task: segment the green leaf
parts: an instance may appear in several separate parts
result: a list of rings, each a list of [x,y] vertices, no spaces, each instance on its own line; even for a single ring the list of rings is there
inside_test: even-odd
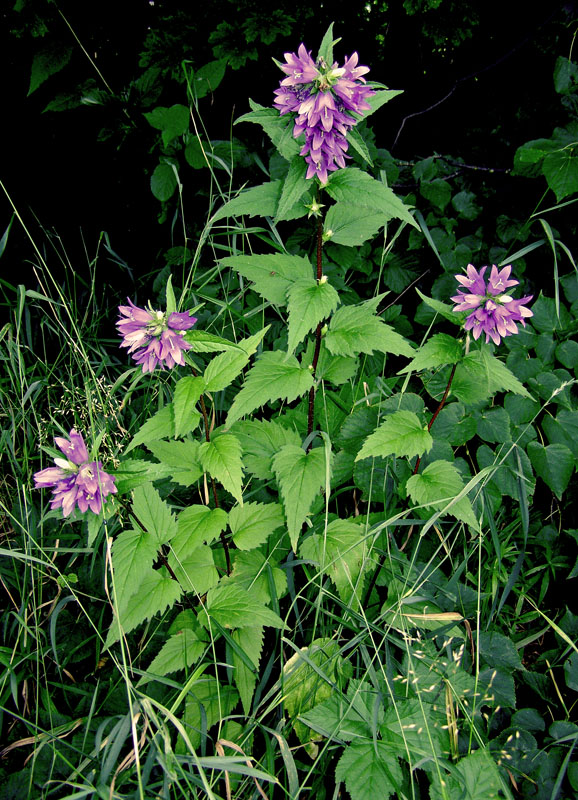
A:
[[[249,717],[251,710],[251,704],[255,688],[257,676],[256,671],[259,666],[260,657],[263,645],[263,626],[242,627],[232,632],[232,638],[245,655],[248,660],[253,663],[255,670],[250,670],[243,658],[233,649],[232,658],[234,671],[233,677],[239,693],[245,715]]]
[[[224,720],[232,711],[238,702],[239,696],[235,688],[231,685],[221,685],[216,678],[208,677],[196,681],[188,691],[184,713],[182,721],[192,745],[196,749],[200,748],[202,740],[202,732],[207,732],[216,724]],[[176,752],[180,755],[185,753],[184,744],[181,739],[177,745]],[[178,747],[182,747],[182,753]]]
[[[125,454],[140,444],[161,439],[175,436],[174,415],[174,408],[171,402],[156,412],[153,416],[142,425],[125,450]]]
[[[152,193],[159,201],[163,202],[167,201],[172,197],[177,185],[176,175],[172,165],[164,162],[157,165],[150,179],[150,185]]]
[[[282,629],[287,626],[279,616],[253,597],[251,592],[244,589],[233,582],[222,582],[207,593],[206,607],[209,617],[216,620],[219,624],[226,628],[244,628],[249,626],[254,627],[262,625]]]
[[[165,148],[178,136],[183,134],[188,130],[189,126],[190,115],[189,108],[180,104],[176,104],[168,108],[159,106],[148,112],[143,114],[151,126],[161,131],[162,135],[163,144]]]
[[[447,798],[460,798],[460,800],[498,800],[505,797],[509,800],[512,796],[502,779],[495,763],[490,754],[485,748],[481,747],[470,755],[463,758],[456,765],[452,767],[449,775],[444,775],[444,786],[441,788],[435,771],[432,771],[432,783],[430,787],[430,800],[447,800]]]
[[[193,78],[191,82],[191,86],[197,99],[201,99],[210,93],[214,92],[223,79],[225,73],[227,62],[227,58],[212,61],[204,65],[195,71]]]
[[[418,289],[415,290],[424,303],[452,323],[461,327],[463,323],[463,315],[458,314],[453,311],[453,307],[449,305],[433,298],[431,298],[425,295]]]
[[[460,340],[446,334],[436,334],[427,341],[418,351],[416,355],[408,365],[400,370],[400,374],[423,369],[434,369],[439,366],[456,363],[460,361],[464,353],[463,343]]]
[[[186,546],[193,550],[204,543],[209,544],[219,537],[220,533],[225,530],[228,518],[227,512],[220,508],[213,509],[203,505],[191,505],[182,510],[177,517],[178,533],[171,545],[177,554],[182,553],[182,547]]]
[[[453,446],[458,446],[464,444],[476,435],[476,423],[470,414],[466,414],[464,405],[458,402],[454,402],[445,406],[437,417],[433,428],[436,442],[441,439],[446,441]]]
[[[372,301],[352,306],[342,306],[333,315],[324,341],[327,348],[333,355],[354,356],[360,353],[365,353],[372,355],[374,350],[399,355],[411,356],[413,352],[412,346],[390,326],[373,313],[376,304]]]
[[[136,487],[133,498],[133,512],[140,523],[156,540],[159,546],[170,541],[177,534],[177,522],[169,507],[161,498],[158,492],[153,485]]]
[[[154,481],[169,477],[172,473],[172,468],[165,465],[154,462],[134,459],[126,459],[114,470],[115,484],[119,495],[125,494],[134,489],[145,484],[149,484]]]
[[[236,397],[229,411],[226,424],[230,426],[234,421],[271,401],[282,399],[290,402],[303,395],[313,386],[314,381],[310,370],[302,368],[294,357],[279,351],[269,351],[261,354],[253,367],[246,376],[243,387]]]
[[[112,548],[112,562],[114,581],[114,591],[117,605],[121,608],[126,607],[129,598],[137,592],[144,576],[152,570],[159,546],[158,540],[154,535],[139,529],[131,529],[122,532],[115,538]]]
[[[312,273],[311,263],[306,258],[282,254],[270,254],[268,255],[234,256],[221,259],[221,263],[225,266],[230,266],[245,278],[254,282],[253,289],[266,300],[278,306],[284,306],[286,302],[286,293],[295,280],[302,278],[310,278]]]
[[[334,60],[333,55],[333,45],[338,43],[341,39],[333,40],[333,23],[331,23],[323,37],[318,53],[316,61],[323,61],[328,66],[332,65]]]
[[[318,563],[321,572],[327,574],[336,586],[339,595],[345,603],[351,604],[352,597],[356,596],[360,601],[363,590],[363,581],[358,581],[361,570],[366,558],[366,549],[362,526],[348,520],[336,519],[329,523],[325,531],[321,534],[314,534],[305,539],[299,546],[299,554],[301,558]]]
[[[297,154],[292,160],[290,164],[288,173],[283,182],[283,187],[275,215],[275,221],[277,222],[294,217],[289,213],[307,191],[310,187],[310,183],[305,177],[307,169],[307,164],[304,158]]]
[[[338,293],[327,281],[323,283],[317,281],[312,277],[296,279],[289,287],[287,294],[289,316],[288,329],[288,352],[292,354],[297,345],[304,340],[308,333],[313,330],[336,309],[340,302]]]
[[[544,446],[537,442],[530,442],[527,447],[528,456],[537,474],[555,494],[560,501],[574,472],[575,464],[575,459],[571,451],[563,444],[555,443]]]
[[[200,639],[194,631],[185,628],[168,639],[146,670],[149,675],[143,676],[139,682],[139,686],[151,679],[150,675],[163,676],[170,673],[189,668],[202,656],[207,646],[206,642]]]
[[[542,166],[542,170],[546,178],[549,188],[555,193],[557,202],[561,201],[565,198],[578,192],[578,142],[574,141],[572,145],[568,145],[563,149],[547,154],[544,159]]]
[[[281,116],[277,110],[269,107],[264,107],[254,101],[249,100],[252,111],[240,117],[235,123],[248,122],[259,124],[270,138],[282,157],[290,161],[300,151],[301,147],[293,136],[294,121],[285,116]]]
[[[242,493],[242,479],[243,467],[241,457],[241,446],[238,439],[229,432],[213,432],[210,442],[203,442],[199,448],[199,458],[204,470],[221,483],[226,490],[230,492],[241,505],[243,504]]]
[[[283,181],[277,180],[247,189],[219,208],[212,217],[212,223],[224,218],[239,216],[267,216],[274,217],[278,207],[283,187]]]
[[[252,598],[267,605],[271,604],[274,598],[280,599],[287,592],[287,580],[285,571],[274,565],[273,556],[266,557],[259,549],[249,551],[239,551],[235,553],[233,570],[230,576],[223,578],[221,582],[226,585],[234,584],[244,591],[250,593]]]
[[[372,167],[373,162],[367,145],[360,132],[357,128],[353,128],[348,131],[347,138],[348,142],[361,158]]]
[[[168,558],[168,562],[184,592],[193,592],[197,597],[201,597],[210,589],[217,585],[219,581],[219,575],[215,567],[213,550],[209,546],[203,545],[193,548],[189,542],[183,541],[182,537],[177,537],[171,544],[171,551]]]
[[[420,188],[420,193],[436,208],[443,212],[450,201],[452,192],[450,183],[440,178],[437,178],[433,180],[421,183]]]
[[[293,550],[296,551],[298,538],[303,524],[311,508],[313,502],[327,483],[327,468],[324,448],[315,448],[307,453],[300,447],[292,445],[286,445],[273,457],[272,464],[282,496],[288,530]]]
[[[510,638],[496,631],[491,632],[481,632],[479,636],[479,647],[480,653],[485,662],[491,667],[500,667],[507,670],[520,669],[524,669],[517,648]]]
[[[399,411],[387,416],[384,422],[365,441],[355,460],[376,456],[384,457],[391,454],[401,457],[407,457],[420,456],[429,451],[433,444],[433,440],[429,432],[424,428],[416,414],[410,411]]]
[[[246,470],[261,480],[271,480],[274,476],[271,466],[271,461],[274,455],[286,444],[301,446],[301,437],[295,430],[285,427],[276,421],[252,420],[235,422],[231,428],[231,432],[238,438],[241,444],[243,453],[243,462]]]
[[[564,668],[565,682],[567,687],[574,691],[578,691],[578,653],[572,652],[569,658],[564,663]]]
[[[27,97],[31,94],[47,79],[58,72],[66,66],[70,60],[72,52],[72,48],[52,45],[36,53],[33,59],[30,78],[30,82]]]
[[[382,223],[392,218],[398,218],[419,229],[418,225],[411,214],[409,207],[405,205],[389,187],[357,168],[350,167],[338,170],[331,174],[325,188],[328,194],[339,203],[354,206],[362,205],[382,214],[387,218]],[[340,241],[333,236],[332,241]],[[345,245],[349,242],[340,242]],[[334,227],[332,223],[329,227]]]
[[[486,410],[480,413],[477,423],[477,432],[481,439],[490,442],[504,442],[511,441],[510,419],[505,409],[501,407]]]
[[[198,481],[204,474],[198,458],[199,443],[191,441],[148,442],[147,448],[161,463],[172,470],[170,474],[172,480],[180,485],[187,487]]]
[[[383,707],[377,692],[370,684],[352,678],[349,684],[346,698],[336,691],[325,701],[316,705],[307,712],[299,715],[299,719],[309,725],[316,731],[328,738],[338,737],[347,742],[360,738],[370,739],[372,735],[372,726],[375,709],[378,723],[383,721]]]
[[[353,742],[346,747],[336,767],[336,780],[344,782],[348,792],[353,800],[368,800],[368,798],[388,798],[400,792],[403,784],[403,774],[397,758],[383,742],[371,739],[362,739]]]
[[[328,210],[325,218],[323,232],[324,237],[334,243],[350,246],[358,246],[374,236],[388,220],[382,212],[377,212],[368,207],[360,205],[359,201],[355,205],[351,203],[337,203]]]
[[[213,358],[204,371],[205,391],[214,392],[220,391],[229,386],[247,364],[251,355],[255,352],[269,327],[269,325],[256,334],[240,342],[239,349],[224,352]]]
[[[151,570],[145,574],[135,595],[124,604],[121,610],[115,608],[115,614],[106,640],[105,647],[109,647],[120,638],[119,624],[118,619],[123,633],[128,633],[141,623],[157,614],[163,612],[178,601],[182,593],[181,586],[171,578],[166,569],[162,568],[158,570]]]
[[[570,449],[576,459],[578,459],[578,411],[570,411],[565,409],[561,409],[555,418],[549,416],[545,416],[542,422],[542,427],[548,439],[549,444],[556,443],[564,445]]]
[[[415,504],[429,506],[436,510],[445,509],[452,498],[456,497],[464,488],[464,484],[460,474],[455,466],[449,462],[439,460],[431,463],[421,473],[411,476],[408,480],[406,486],[409,495]],[[478,523],[473,512],[469,499],[465,496],[447,508],[446,512],[477,529]]]
[[[202,330],[191,329],[185,333],[184,338],[188,343],[192,345],[191,351],[200,353],[226,351],[243,349],[239,345],[228,340]]]
[[[174,413],[174,421],[175,437],[179,437],[184,435],[197,427],[200,420],[201,414],[194,408],[205,388],[205,380],[201,377],[193,377],[187,376],[180,379],[175,386],[173,403]]]
[[[460,400],[466,404],[472,404],[484,400],[500,391],[509,391],[528,398],[532,397],[523,385],[504,364],[492,355],[487,347],[482,345],[481,349],[465,356],[457,366],[451,389],[452,393]]]
[[[240,506],[236,506],[229,511],[229,526],[232,532],[235,545],[242,550],[251,550],[258,547],[267,540],[268,536],[275,530],[285,524],[281,505],[277,503],[264,503],[250,502]]]
[[[426,759],[450,757],[449,738],[447,732],[447,716],[439,710],[424,705],[420,700],[412,698],[405,700],[398,700],[386,710],[381,728],[383,738],[391,748],[392,752],[396,752],[411,763]]]
[[[389,101],[404,92],[401,90],[393,90],[385,88],[377,88],[381,84],[374,84],[377,90],[376,90],[375,94],[367,98],[366,101],[370,106],[370,110],[364,111],[361,116],[364,119],[371,115]]]

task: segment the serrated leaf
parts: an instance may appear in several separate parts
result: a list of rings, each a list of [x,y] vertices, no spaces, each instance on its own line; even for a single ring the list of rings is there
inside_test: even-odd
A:
[[[371,115],[389,101],[402,93],[405,90],[393,90],[385,88],[381,89],[378,88],[374,95],[367,97],[366,102],[371,106],[370,110],[364,111],[361,116],[364,119]],[[375,86],[379,86],[379,84],[374,84]]]
[[[133,504],[133,512],[139,522],[156,540],[159,546],[170,541],[177,533],[177,522],[169,507],[161,498],[158,492],[153,485],[139,487],[134,491]]]
[[[445,334],[437,334],[432,337],[418,350],[416,355],[408,365],[400,370],[400,374],[423,369],[433,369],[442,365],[457,363],[462,357],[464,353],[463,343],[452,336]]]
[[[157,614],[163,612],[178,601],[182,593],[181,585],[173,580],[166,569],[162,568],[158,570],[152,570],[145,574],[136,594],[132,596],[134,601],[129,600],[119,613],[119,609],[115,609],[115,615],[105,643],[106,649],[118,640],[120,635],[118,619],[120,615],[120,625],[123,633],[128,633],[141,623]]]
[[[147,668],[147,672],[151,675],[163,676],[170,673],[189,668],[201,657],[207,647],[207,643],[198,638],[197,634],[189,629],[184,629],[169,638]],[[139,681],[138,686],[151,679],[148,674]]]
[[[184,435],[194,429],[199,424],[201,414],[194,408],[205,388],[205,382],[203,378],[198,376],[194,377],[187,376],[180,379],[175,386],[173,403],[174,415],[174,423],[175,437],[179,437]]]
[[[213,358],[204,371],[205,391],[214,392],[220,391],[229,386],[247,364],[251,355],[255,352],[269,327],[269,325],[256,334],[240,342],[239,349],[224,352]]]
[[[375,350],[396,355],[412,356],[413,347],[398,333],[372,312],[371,307],[366,303],[353,306],[341,306],[333,315],[324,341],[327,348],[333,355],[354,356],[364,352],[371,356]]]
[[[125,450],[125,454],[138,445],[146,442],[175,437],[174,412],[173,403],[169,403],[156,412],[153,416],[142,425]]]
[[[452,323],[461,327],[463,323],[463,315],[459,315],[453,311],[453,307],[447,304],[433,298],[431,298],[425,295],[418,289],[415,290],[424,303]]]
[[[258,547],[267,540],[268,536],[275,530],[285,524],[281,505],[277,503],[265,503],[250,502],[240,506],[236,506],[229,511],[229,526],[232,532],[235,545],[242,550],[251,550]]]
[[[237,350],[241,349],[238,344],[202,330],[197,330],[191,329],[185,333],[184,338],[188,343],[192,345],[191,351],[201,353]]]
[[[463,758],[453,767],[449,775],[444,775],[444,785],[441,789],[436,773],[432,771],[432,783],[430,787],[430,800],[445,800],[449,797],[460,797],[460,800],[498,800],[505,797],[509,800],[512,796],[502,780],[497,767],[489,752],[484,748],[480,748],[470,755]]]
[[[256,626],[236,629],[232,633],[232,638],[243,651],[254,666],[256,670],[250,670],[242,657],[233,649],[232,656],[234,670],[233,677],[241,699],[245,715],[249,717],[251,710],[251,704],[255,688],[257,676],[256,671],[259,666],[260,657],[263,645],[263,626]]]
[[[293,550],[297,551],[297,544],[302,525],[310,510],[313,502],[327,482],[327,476],[325,452],[325,448],[315,448],[307,453],[300,447],[292,445],[285,445],[273,458],[272,465],[282,496],[288,530]]]
[[[291,161],[288,173],[283,182],[283,187],[276,211],[275,216],[276,223],[293,216],[289,213],[309,188],[311,183],[305,178],[307,168],[307,164],[304,158],[297,154]]]
[[[222,264],[233,268],[241,275],[254,283],[253,289],[266,300],[278,306],[284,306],[286,302],[286,293],[294,281],[300,278],[309,278],[312,274],[312,267],[310,261],[302,257],[280,254],[270,254],[268,255],[234,256],[221,259]]]
[[[407,760],[414,763],[422,759],[449,757],[449,738],[447,732],[447,716],[440,711],[424,705],[419,699],[412,699],[398,701],[386,710],[381,728],[384,739],[390,746]]]
[[[333,55],[333,45],[339,42],[341,39],[333,40],[333,27],[334,23],[330,23],[328,28],[323,37],[318,53],[316,61],[318,64],[321,60],[327,65],[332,65],[334,60]]]
[[[34,56],[32,64],[29,87],[27,95],[32,94],[45,80],[65,67],[68,63],[72,54],[72,48],[56,46],[52,45],[37,52]]]
[[[308,333],[313,330],[336,309],[340,302],[338,293],[328,282],[320,283],[312,277],[296,279],[289,287],[287,294],[289,316],[288,325],[288,352],[292,354],[297,345],[304,340]]]
[[[178,534],[170,543],[177,556],[185,556],[184,547],[192,551],[203,543],[210,544],[224,531],[227,524],[228,516],[226,511],[220,508],[213,509],[203,505],[191,505],[182,510],[177,518]]]
[[[384,422],[365,441],[361,450],[356,457],[356,461],[372,456],[384,457],[393,454],[399,457],[407,457],[420,456],[429,451],[433,444],[433,440],[429,432],[424,428],[416,414],[410,411],[399,411],[387,416]]]
[[[151,570],[156,557],[159,545],[157,538],[146,531],[131,529],[122,532],[115,538],[112,548],[112,563],[114,579],[114,590],[118,606],[122,608],[127,604],[130,597],[136,593],[144,576]]]
[[[334,693],[325,701],[316,705],[306,713],[300,714],[299,719],[327,738],[332,738],[336,736],[347,742],[360,738],[371,739],[372,733],[374,714],[380,724],[383,720],[383,704],[379,693],[368,683],[354,679],[349,682],[346,698],[339,693]]]
[[[366,549],[362,526],[347,520],[336,519],[330,522],[323,534],[312,534],[299,545],[299,554],[303,558],[317,563],[321,572],[329,576],[337,588],[339,595],[344,602],[350,605],[353,596],[361,597],[363,586],[363,580],[359,586],[358,579],[366,557]]]
[[[301,148],[293,136],[294,122],[287,116],[281,116],[277,110],[269,107],[264,107],[254,101],[249,100],[252,111],[241,116],[235,123],[248,122],[259,124],[270,138],[282,157],[290,161],[294,156],[298,154]]]
[[[285,571],[276,566],[271,556],[267,557],[259,550],[250,551],[239,551],[235,553],[233,569],[231,575],[221,580],[223,584],[235,583],[243,590],[251,593],[253,598],[267,605],[271,604],[276,596],[278,600],[287,592],[287,579]]]
[[[288,356],[284,353],[279,351],[269,351],[261,354],[253,367],[246,376],[243,387],[236,397],[229,411],[226,424],[228,426],[241,417],[270,402],[281,399],[290,402],[305,394],[313,385],[314,381],[310,370],[302,368],[294,356]]]
[[[358,246],[374,236],[387,221],[387,217],[381,212],[377,212],[370,207],[359,205],[359,199],[357,204],[349,203],[337,203],[328,210],[325,218],[323,232],[324,236],[333,243],[349,246]]]
[[[337,764],[336,771],[336,780],[344,782],[352,800],[366,800],[372,797],[386,799],[401,791],[403,780],[403,774],[396,755],[382,742],[371,739],[360,739],[347,746]]]
[[[491,667],[500,667],[508,670],[517,669],[524,670],[517,648],[511,639],[496,631],[479,633],[479,645],[480,653],[485,662]]]
[[[325,189],[328,194],[339,203],[350,204],[355,207],[361,205],[386,216],[382,224],[389,219],[398,218],[419,229],[418,225],[411,214],[409,209],[393,191],[390,187],[372,177],[367,173],[355,167],[350,167],[332,172]],[[340,241],[333,236],[331,241]]]
[[[149,484],[154,481],[169,477],[172,473],[172,468],[160,463],[134,459],[125,459],[112,473],[115,477],[115,484],[119,495],[124,494],[136,488],[145,484]]]
[[[224,218],[239,216],[274,216],[278,207],[283,187],[283,181],[275,180],[246,190],[219,208],[212,217],[212,223]]]
[[[437,511],[449,505],[451,499],[459,494],[464,487],[462,478],[456,467],[449,462],[439,460],[431,463],[420,473],[411,476],[407,481],[406,488],[409,495],[415,504],[429,506]],[[466,496],[462,498],[447,508],[446,512],[472,526],[477,529],[478,525],[469,500]]]
[[[269,480],[274,477],[271,467],[271,461],[274,455],[286,444],[301,446],[301,436],[294,430],[274,421],[253,420],[235,422],[231,428],[231,432],[238,438],[241,444],[243,453],[243,462],[247,471],[262,480]]]
[[[183,486],[190,486],[201,478],[203,473],[198,457],[199,442],[190,441],[154,441],[147,443],[147,449],[164,465],[172,469],[171,476],[173,481]]]
[[[231,685],[221,685],[215,677],[197,679],[188,692],[182,721],[192,745],[196,750],[200,747],[202,739],[202,732],[207,732],[216,724],[222,721],[231,713],[238,701],[239,696],[235,688]],[[184,743],[180,739],[177,745],[176,752],[180,755],[184,753]]]
[[[575,459],[570,449],[563,444],[555,443],[544,446],[537,442],[530,442],[527,447],[528,456],[537,474],[560,500],[574,472],[575,464]]]
[[[524,397],[531,398],[530,394],[523,385],[505,365],[494,356],[492,355],[487,347],[482,347],[479,352],[480,361],[487,371],[490,392],[493,394],[499,391],[508,391]]]
[[[201,545],[192,549],[189,543],[175,540],[171,544],[171,551],[168,558],[168,562],[184,592],[193,592],[197,597],[201,597],[210,589],[217,585],[219,577],[214,561],[214,552],[209,546]]]
[[[204,470],[217,480],[242,505],[242,480],[243,468],[241,456],[241,446],[237,438],[229,432],[212,433],[211,441],[202,443],[199,448],[199,458]]]
[[[206,608],[209,616],[214,619],[222,626],[228,628],[241,628],[249,626],[255,627],[261,625],[282,629],[287,627],[280,617],[252,596],[251,592],[244,589],[234,582],[222,582],[207,593]]]

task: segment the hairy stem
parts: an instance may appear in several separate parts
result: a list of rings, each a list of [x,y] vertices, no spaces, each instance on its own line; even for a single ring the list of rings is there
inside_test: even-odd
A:
[[[321,280],[323,272],[322,271],[323,219],[319,218],[317,222],[317,261],[316,265],[317,281]],[[314,420],[315,386],[312,386],[309,391],[308,406],[308,427],[307,432],[308,436],[313,432]],[[315,379],[315,375],[321,346],[321,336],[322,324],[319,323],[316,330],[315,349],[312,364],[312,374]],[[308,448],[311,449],[311,442]]]
[[[448,396],[455,373],[457,365],[457,363],[452,365],[452,367],[444,394],[437,408],[429,422],[427,430],[429,432],[435,420],[445,404]],[[421,457],[418,457],[412,474],[417,474],[421,461]]]

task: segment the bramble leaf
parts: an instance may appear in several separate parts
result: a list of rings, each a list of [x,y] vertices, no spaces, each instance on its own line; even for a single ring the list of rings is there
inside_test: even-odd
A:
[[[410,411],[398,411],[387,416],[385,420],[365,441],[360,451],[356,457],[356,461],[372,456],[384,457],[393,454],[399,457],[407,457],[420,456],[429,451],[433,445],[433,440],[429,432],[424,428],[416,414]]]
[[[428,465],[422,472],[411,476],[407,481],[406,487],[409,495],[415,504],[430,506],[437,511],[449,505],[451,499],[460,493],[464,487],[462,478],[456,467],[448,461],[438,460]],[[472,509],[469,499],[465,496],[447,508],[446,512],[477,529],[478,523]]]
[[[380,741],[375,741],[371,739],[360,739],[354,741],[346,747],[336,767],[336,780],[343,781],[352,800],[366,800],[371,797],[386,799],[400,792],[403,781],[403,774],[396,755]]]
[[[338,293],[328,282],[320,283],[312,277],[296,279],[288,289],[287,294],[289,316],[288,329],[288,352],[292,354],[297,345],[304,340],[308,333],[313,330],[336,309],[340,302]]]

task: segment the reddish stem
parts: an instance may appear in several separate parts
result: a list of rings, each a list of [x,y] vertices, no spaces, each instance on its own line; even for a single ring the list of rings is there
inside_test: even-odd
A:
[[[457,363],[452,366],[452,367],[444,394],[441,401],[429,422],[427,430],[429,432],[436,418],[444,406],[448,396],[455,373],[457,365]],[[418,457],[412,474],[417,474],[421,461],[421,457]]]

